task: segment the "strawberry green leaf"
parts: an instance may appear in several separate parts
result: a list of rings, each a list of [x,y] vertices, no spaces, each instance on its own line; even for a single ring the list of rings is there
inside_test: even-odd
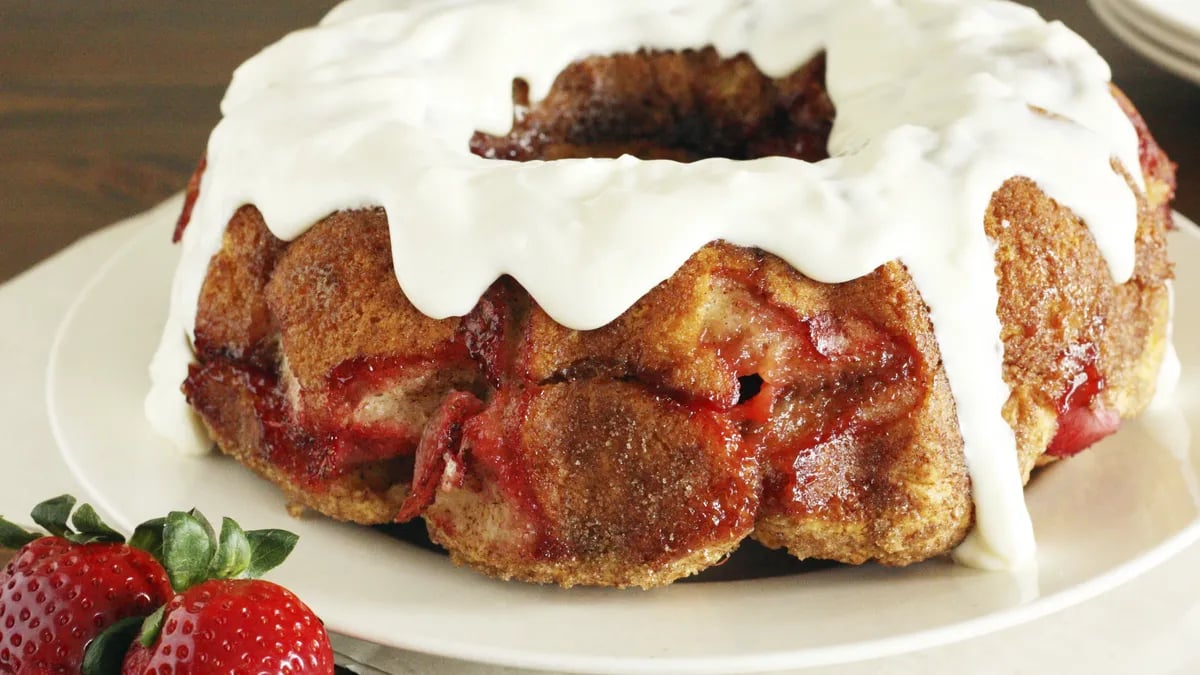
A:
[[[217,536],[214,528],[208,519],[197,509],[193,508],[187,513],[192,516],[202,525],[210,540],[215,544],[217,541]]]
[[[165,604],[145,619],[138,637],[139,643],[144,647],[151,648],[157,640],[161,632],[166,608]]]
[[[281,564],[295,547],[299,537],[295,534],[284,530],[272,529],[250,531],[246,533],[250,545],[251,553],[250,564],[242,576],[246,578],[258,578]]]
[[[211,573],[212,577],[222,579],[237,578],[245,572],[251,563],[251,546],[246,534],[236,522],[229,518],[224,518],[222,522],[219,547],[213,562]]]
[[[111,543],[121,543],[125,541],[124,536],[104,523],[91,505],[85,503],[79,506],[72,517],[71,522],[78,534],[66,536],[72,541],[79,543],[106,542]]]
[[[42,537],[41,534],[28,532],[27,530],[0,517],[0,548],[18,549],[31,542]]]
[[[89,643],[84,654],[81,671],[83,675],[110,675],[120,672],[127,652],[135,637],[137,637],[143,621],[143,617],[129,617],[112,625]]]
[[[215,537],[211,537],[203,522],[190,513],[172,512],[167,516],[163,537],[163,564],[174,589],[178,592],[182,592],[194,585],[205,580],[213,560],[216,547]]]
[[[163,541],[166,519],[160,517],[145,522],[137,526],[130,538],[128,543],[132,547],[146,551],[159,560],[163,560]]]
[[[32,520],[52,535],[62,537],[69,533],[67,523],[76,501],[72,495],[61,495],[61,496],[45,501],[35,506],[31,513]]]

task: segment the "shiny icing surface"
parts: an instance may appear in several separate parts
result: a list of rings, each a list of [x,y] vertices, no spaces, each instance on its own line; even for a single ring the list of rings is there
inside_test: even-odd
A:
[[[929,308],[959,419],[976,508],[976,527],[955,553],[960,562],[984,568],[1013,568],[1031,561],[1035,548],[1011,431],[1000,412],[1010,393],[1004,382],[992,243],[984,232],[983,217],[994,191],[1011,176],[1026,176],[1086,220],[1118,283],[1130,278],[1134,265],[1135,196],[1109,162],[1114,156],[1140,181],[1136,132],[1109,93],[1110,69],[1089,45],[1068,29],[1012,3],[983,0],[615,0],[599,3],[524,0],[458,1],[352,0],[333,10],[319,26],[289,35],[239,68],[222,104],[223,119],[211,135],[204,173],[172,293],[172,310],[154,363],[147,412],[154,426],[185,450],[206,451],[179,388],[192,357],[188,341],[209,259],[219,250],[226,221],[243,204],[255,204],[276,236],[289,241],[333,211],[378,205],[387,210],[397,281],[416,307],[435,319],[465,314],[498,276],[510,274],[561,324],[583,330],[604,326],[675,271],[699,248],[716,239],[772,251],[810,278],[831,283],[849,281],[897,258],[906,265]],[[483,160],[467,150],[474,130],[504,134],[512,123],[511,82],[522,77],[536,102],[566,65],[588,55],[712,45],[725,57],[744,52],[770,77],[786,75],[823,49],[827,54],[827,87],[837,110],[827,159],[813,164],[777,156],[748,161],[709,159],[688,164],[631,158],[516,162]]]

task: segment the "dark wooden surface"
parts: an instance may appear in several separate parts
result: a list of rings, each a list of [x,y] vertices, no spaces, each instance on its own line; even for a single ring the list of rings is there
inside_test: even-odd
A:
[[[320,0],[0,0],[0,282],[91,231],[147,208],[182,188],[218,117],[217,106],[233,67],[289,30],[313,24],[333,3]],[[1116,80],[1139,106],[1160,142],[1180,165],[1181,186],[1177,206],[1182,212],[1200,217],[1200,88],[1170,75],[1123,46],[1102,27],[1082,0],[1029,0],[1049,17],[1062,19],[1095,44],[1113,65]]]

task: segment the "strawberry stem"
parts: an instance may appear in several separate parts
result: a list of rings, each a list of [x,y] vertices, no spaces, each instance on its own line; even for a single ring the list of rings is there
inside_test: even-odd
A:
[[[194,510],[187,512],[172,512],[163,520],[150,521],[136,529],[131,544],[156,554],[166,571],[176,592],[182,592],[209,579],[250,579],[259,578],[282,563],[293,550],[298,540],[298,536],[285,530],[271,529],[244,531],[233,519],[223,519],[219,538],[201,512]]]

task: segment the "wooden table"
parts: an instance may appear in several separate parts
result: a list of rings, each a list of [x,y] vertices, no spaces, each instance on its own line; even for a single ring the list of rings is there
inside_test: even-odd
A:
[[[0,281],[5,280],[86,233],[153,205],[183,187],[218,117],[218,103],[234,66],[289,30],[312,24],[334,3],[325,0],[207,0],[203,2],[126,0],[0,0]],[[1110,35],[1081,1],[1029,0],[1048,16],[1062,19],[1095,44],[1114,66],[1115,79],[1139,106],[1161,143],[1180,165],[1179,211],[1200,217],[1200,88],[1170,75],[1142,59]]]

